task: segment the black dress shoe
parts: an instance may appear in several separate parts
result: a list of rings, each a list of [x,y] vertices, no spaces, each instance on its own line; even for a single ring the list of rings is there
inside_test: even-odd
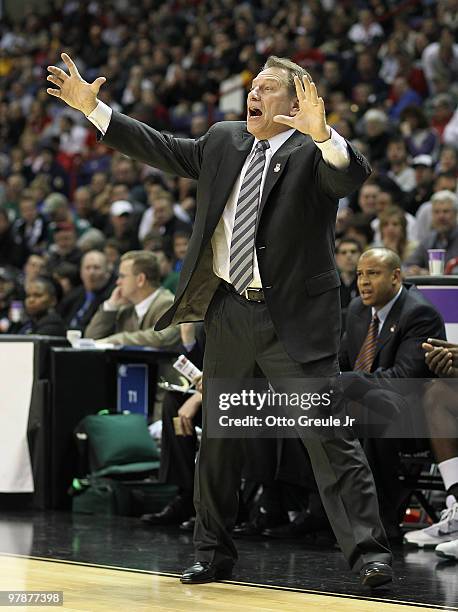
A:
[[[230,579],[232,575],[232,564],[228,564],[220,566],[210,562],[202,561],[203,562],[198,562],[184,570],[180,579],[182,583],[191,584],[201,584],[221,580]]]
[[[235,526],[232,533],[234,538],[241,537],[252,537],[261,535],[266,528],[273,528],[283,524],[287,518],[286,514],[263,513],[259,512],[253,519]]]
[[[235,526],[233,530],[232,534],[234,538],[241,537],[251,537],[260,535],[264,529],[264,526],[259,524],[257,521],[248,521]]]
[[[371,562],[364,565],[360,572],[360,581],[362,585],[372,588],[375,588],[390,582],[393,580],[393,570],[389,564],[381,562]]]
[[[281,539],[295,538],[306,535],[322,531],[332,531],[330,524],[326,517],[317,517],[309,513],[301,513],[294,521],[277,527],[273,527],[263,530],[262,534],[270,538]]]
[[[160,512],[151,514],[145,514],[140,517],[142,521],[151,525],[178,525],[187,519],[195,513],[193,505],[189,500],[179,496],[178,496],[173,499],[171,503],[164,507]]]
[[[195,517],[191,517],[189,520],[185,521],[180,524],[179,529],[182,531],[188,532],[192,532],[194,531],[195,523]]]

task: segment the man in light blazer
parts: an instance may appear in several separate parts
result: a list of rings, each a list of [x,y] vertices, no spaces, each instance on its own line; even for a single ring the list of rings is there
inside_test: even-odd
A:
[[[170,308],[173,303],[174,295],[168,290],[160,287],[160,278],[159,265],[155,255],[147,251],[129,251],[122,256],[116,286],[109,299],[102,304],[91,320],[85,331],[85,337],[94,339],[99,341],[121,345],[134,345],[149,346],[157,348],[177,348],[180,342],[179,330],[177,326],[172,326],[158,332],[153,328],[161,316]]]
[[[299,66],[284,58],[271,57],[253,81],[247,100],[247,121],[217,123],[198,139],[175,138],[112,110],[96,98],[105,77],[85,83],[69,55],[61,54],[69,73],[51,65],[47,79],[55,86],[47,92],[83,112],[98,129],[105,143],[130,157],[170,173],[197,180],[197,206],[195,223],[174,303],[156,325],[158,331],[178,322],[205,320],[207,339],[203,370],[203,431],[197,466],[195,486],[196,525],[194,535],[197,562],[185,570],[180,579],[186,583],[202,583],[229,577],[238,555],[231,536],[238,509],[238,493],[245,449],[244,440],[212,437],[208,434],[207,415],[212,408],[207,390],[209,381],[217,378],[248,379],[260,370],[269,379],[332,377],[339,372],[337,356],[340,336],[339,278],[334,259],[335,224],[338,200],[356,190],[371,173],[364,157],[326,124],[324,104],[308,74]],[[350,430],[332,439],[305,439],[324,506],[344,555],[364,586],[376,587],[392,580],[391,555],[379,515],[374,482],[363,451]]]

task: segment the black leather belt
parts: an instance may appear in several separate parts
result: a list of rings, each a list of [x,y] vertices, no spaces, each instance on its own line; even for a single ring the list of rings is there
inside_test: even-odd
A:
[[[261,303],[265,302],[263,290],[262,288],[251,288],[249,287],[242,292],[241,294],[237,292],[235,288],[229,283],[223,280],[222,284],[227,290],[239,296],[239,297],[247,299],[249,301]]]

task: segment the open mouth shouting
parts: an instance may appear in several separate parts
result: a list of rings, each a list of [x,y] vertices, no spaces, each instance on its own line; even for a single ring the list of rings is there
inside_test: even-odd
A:
[[[248,110],[248,118],[251,119],[255,119],[262,116],[263,113],[259,107],[254,105],[249,105]]]

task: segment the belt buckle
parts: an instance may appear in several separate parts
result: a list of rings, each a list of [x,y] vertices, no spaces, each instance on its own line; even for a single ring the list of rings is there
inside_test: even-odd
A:
[[[243,293],[244,296],[247,300],[257,302],[263,302],[263,299],[256,299],[250,298],[248,292],[253,292],[259,294],[261,294],[263,290],[261,289],[263,288],[246,288]]]

